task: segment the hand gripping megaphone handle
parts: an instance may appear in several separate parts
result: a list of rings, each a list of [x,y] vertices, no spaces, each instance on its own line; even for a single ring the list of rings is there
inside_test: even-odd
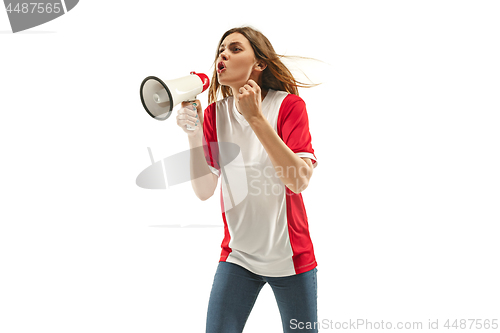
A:
[[[195,103],[193,102],[195,102],[196,98],[195,96],[195,99],[186,101],[184,102],[190,102],[194,103],[192,105],[195,107],[195,111],[196,109],[197,104]],[[195,127],[194,127],[190,125],[186,124],[186,129],[191,130],[191,131],[195,130]]]
[[[200,73],[197,73],[193,71],[189,73],[192,75],[197,75],[201,80],[203,84],[202,92],[206,90],[209,86],[209,81],[208,77],[204,74]],[[198,104],[194,103],[197,98],[196,95],[193,100],[189,100],[185,102],[192,102],[195,107],[195,111],[196,111],[196,107],[197,105]],[[190,130],[194,130],[195,128],[195,127],[188,125],[186,125],[186,129]]]

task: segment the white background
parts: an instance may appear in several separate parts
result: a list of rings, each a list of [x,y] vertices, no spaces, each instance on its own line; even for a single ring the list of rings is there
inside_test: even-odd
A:
[[[500,45],[500,7],[496,1],[248,1],[226,2],[192,1],[81,1],[69,14],[25,32],[12,35],[6,12],[0,10],[0,151],[1,155],[0,190],[0,332],[204,332],[207,305],[223,236],[218,194],[207,201],[198,201],[188,182],[165,190],[145,190],[135,185],[136,176],[151,163],[146,147],[151,147],[156,160],[188,149],[187,139],[173,117],[162,123],[147,116],[138,98],[141,80],[149,74],[172,80],[193,71],[211,73],[218,40],[229,28],[248,24],[264,32],[279,53],[312,57],[332,65],[321,86],[299,92],[307,104],[314,149],[320,163],[303,195],[318,263],[318,319],[340,322],[364,319],[374,322],[422,321],[425,329],[429,321],[438,319],[441,329],[446,319],[500,319],[499,289],[500,117]],[[262,290],[244,332],[281,332],[279,312],[269,285]],[[171,227],[191,224],[206,224],[204,228]],[[207,93],[198,96],[207,106]]]

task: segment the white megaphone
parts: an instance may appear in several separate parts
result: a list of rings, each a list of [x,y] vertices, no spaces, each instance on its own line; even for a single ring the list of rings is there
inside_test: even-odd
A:
[[[174,107],[184,101],[194,101],[197,95],[206,90],[209,86],[209,80],[208,76],[202,73],[191,72],[190,75],[176,79],[164,82],[155,76],[146,77],[143,81],[140,87],[140,96],[143,105],[148,114],[155,119],[160,120],[166,120],[171,114]],[[187,125],[187,129],[194,130],[191,126]]]

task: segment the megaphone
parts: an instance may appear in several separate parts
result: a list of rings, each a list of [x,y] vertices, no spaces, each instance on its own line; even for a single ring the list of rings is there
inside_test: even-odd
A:
[[[171,114],[174,107],[184,101],[194,101],[196,96],[206,90],[209,86],[209,79],[207,75],[202,73],[191,72],[190,75],[176,79],[167,81],[163,81],[157,77],[153,76],[146,77],[142,82],[140,88],[140,93],[141,101],[147,113],[156,120],[166,120]],[[190,126],[187,126],[188,129],[195,129]]]

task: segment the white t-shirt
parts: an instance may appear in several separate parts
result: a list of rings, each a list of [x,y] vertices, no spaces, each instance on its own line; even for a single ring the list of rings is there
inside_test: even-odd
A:
[[[275,277],[299,274],[317,267],[312,243],[309,234],[307,217],[301,194],[297,194],[288,189],[278,177],[280,170],[275,170],[265,149],[244,117],[237,111],[233,97],[230,96],[208,106],[205,110],[203,128],[205,157],[210,168],[221,180],[221,204],[224,227],[224,238],[221,245],[222,249],[220,260],[237,264],[259,275]],[[307,113],[304,101],[298,96],[281,91],[270,90],[262,102],[262,112],[279,136],[290,149],[300,157],[310,158],[316,168],[317,162],[311,143]],[[281,170],[281,172],[295,172],[292,170]]]

